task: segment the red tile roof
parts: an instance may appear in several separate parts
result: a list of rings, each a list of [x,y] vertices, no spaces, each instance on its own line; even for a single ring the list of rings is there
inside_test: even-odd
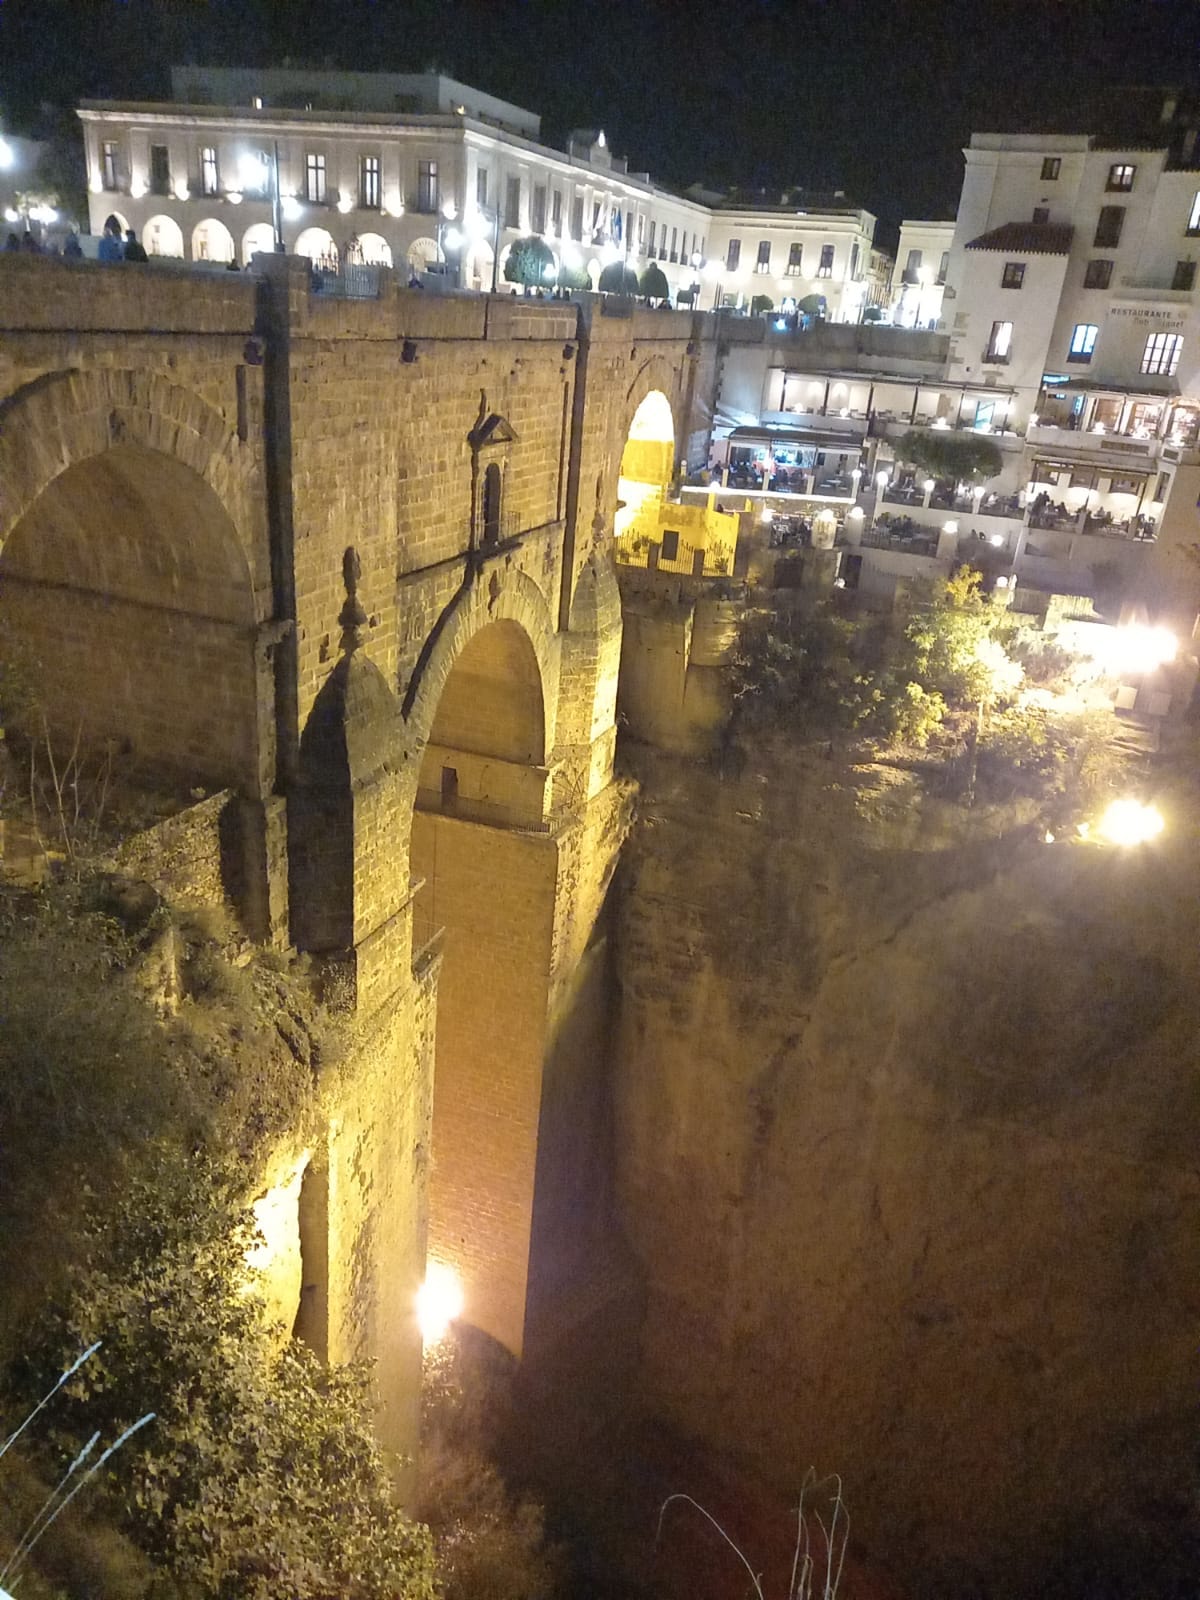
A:
[[[967,243],[966,248],[1012,253],[1066,255],[1069,251],[1074,230],[1071,225],[1025,222],[1009,222]]]

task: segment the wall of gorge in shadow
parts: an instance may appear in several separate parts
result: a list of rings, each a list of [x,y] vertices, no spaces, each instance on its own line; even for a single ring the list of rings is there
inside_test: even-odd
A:
[[[760,750],[736,780],[641,748],[627,758],[643,786],[639,820],[624,861],[617,953],[621,995],[616,1094],[619,1205],[649,1286],[641,1365],[649,1403],[687,1433],[744,1458],[788,1494],[810,1464],[843,1474],[857,1538],[916,1592],[1032,1593],[1066,1547],[1097,1525],[1128,1555],[1141,1539],[1178,1544],[1195,1501],[1200,1099],[1196,1081],[1198,819],[1181,781],[1164,799],[1166,842],[1131,854],[1043,839],[1040,828],[931,801],[899,770]]]

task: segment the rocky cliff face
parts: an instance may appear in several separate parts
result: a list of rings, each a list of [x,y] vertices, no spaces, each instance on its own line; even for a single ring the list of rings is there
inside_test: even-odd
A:
[[[1126,853],[1076,841],[1047,844],[1038,828],[930,802],[906,773],[793,754],[764,756],[733,781],[693,764],[644,752],[634,758],[644,797],[624,870],[618,953],[621,1006],[616,1090],[618,1177],[623,1219],[650,1286],[641,1364],[649,1400],[686,1431],[748,1459],[788,1492],[810,1464],[842,1473],[858,1539],[922,1593],[976,1579],[990,1593],[1024,1593],[1066,1543],[1125,1520],[1176,1533],[1195,1492],[1197,1328],[1200,1309],[1200,1094],[1197,810],[1181,784],[1161,802],[1169,820],[1164,843]]]

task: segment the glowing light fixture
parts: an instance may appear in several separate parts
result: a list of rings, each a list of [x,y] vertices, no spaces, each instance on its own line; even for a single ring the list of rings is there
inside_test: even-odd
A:
[[[935,479],[927,478],[923,484],[923,488],[926,493],[932,493],[936,485]]]
[[[863,520],[865,514],[862,507],[855,505],[849,509],[847,515],[849,520],[857,522]]]
[[[0,137],[0,170],[10,169],[15,163],[15,153],[10,143]]]
[[[445,246],[448,250],[457,251],[463,243],[464,236],[458,228],[452,227],[446,230],[443,236]]]
[[[283,219],[289,221],[294,221],[299,219],[303,213],[303,207],[295,195],[282,195],[280,202],[280,213]]]
[[[958,524],[956,520],[947,520],[942,527],[942,531],[947,534],[957,534],[958,530]]]
[[[1110,638],[1110,644],[1106,654],[1109,670],[1119,675],[1151,673],[1174,659],[1178,649],[1178,640],[1166,627],[1132,624],[1117,628]]]
[[[885,489],[890,480],[890,474],[886,471],[880,471],[876,476],[876,483],[881,491]]]
[[[133,177],[130,183],[130,196],[135,199],[141,198],[147,193],[147,187],[145,181],[139,177]]]
[[[1115,801],[1107,808],[1098,826],[1098,832],[1107,842],[1120,846],[1133,846],[1145,843],[1157,837],[1163,832],[1165,824],[1161,813],[1154,807],[1129,798]]]
[[[992,533],[989,537],[989,544],[997,549],[1002,546],[1004,542],[1004,538],[1002,534],[998,533]]]
[[[339,198],[337,205],[338,213],[347,214],[354,208],[354,201],[352,196],[347,194],[342,194]]]
[[[442,204],[441,212],[444,219],[449,222],[453,222],[457,216],[457,208],[453,199],[448,199]]]
[[[228,190],[226,193],[226,199],[229,203],[237,205],[241,203],[243,198],[243,193],[239,190]]]
[[[418,1321],[425,1347],[435,1345],[446,1336],[452,1323],[461,1315],[464,1307],[464,1295],[458,1274],[448,1264],[431,1260],[427,1264],[425,1280],[418,1292],[416,1301]]]
[[[4,213],[4,221],[12,223],[19,221],[19,214],[14,208],[7,208]]]
[[[181,201],[185,201],[189,199],[189,187],[186,179],[180,177],[174,185],[176,198]]]

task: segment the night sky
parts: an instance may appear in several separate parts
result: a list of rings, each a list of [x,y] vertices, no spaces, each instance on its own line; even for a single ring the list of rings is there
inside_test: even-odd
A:
[[[953,216],[960,182],[962,147],[973,129],[1080,128],[1125,105],[1122,85],[1195,81],[1200,71],[1200,0],[771,0],[645,0],[221,0],[0,0],[0,112],[12,132],[34,131],[41,103],[70,106],[79,97],[165,97],[171,62],[188,60],[221,64],[321,63],[360,69],[412,70],[436,64],[471,83],[540,112],[550,143],[572,126],[604,126],[614,149],[673,188],[697,181],[845,190],[892,224],[904,216]]]

